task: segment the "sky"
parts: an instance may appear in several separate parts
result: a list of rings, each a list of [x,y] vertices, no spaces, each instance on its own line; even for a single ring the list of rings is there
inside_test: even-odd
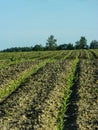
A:
[[[71,43],[75,44],[76,41],[80,40],[80,36],[85,36],[89,45],[92,40],[98,40],[98,0],[0,0],[0,50],[12,47],[16,47],[33,46],[36,44],[42,44],[44,47],[46,43],[49,36],[52,35],[57,39],[57,44]]]

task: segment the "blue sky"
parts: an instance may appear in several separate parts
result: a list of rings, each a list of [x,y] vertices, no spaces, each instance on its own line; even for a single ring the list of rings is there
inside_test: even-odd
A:
[[[0,50],[8,48],[18,46],[16,47],[23,46],[33,46],[36,44],[40,44],[45,45],[47,39],[51,34],[55,36],[56,39],[57,37],[57,43],[59,44],[68,43],[70,42],[74,44],[77,40],[79,40],[81,36],[85,36],[87,38],[88,44],[93,40],[98,40],[98,0],[0,0]]]

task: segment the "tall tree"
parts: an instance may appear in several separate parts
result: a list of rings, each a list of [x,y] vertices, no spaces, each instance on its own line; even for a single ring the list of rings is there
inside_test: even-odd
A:
[[[78,42],[74,42],[76,43],[75,47],[76,49],[80,49],[80,41],[76,41]]]
[[[50,34],[50,37],[48,37],[46,45],[46,48],[49,50],[55,50],[57,47],[57,41],[52,34],[51,36]]]
[[[85,49],[87,45],[87,41],[85,37],[81,37],[80,42],[80,47],[81,49]]]
[[[76,42],[76,47],[75,45],[76,49],[83,49],[87,48],[87,41],[85,37],[81,36],[80,40]]]

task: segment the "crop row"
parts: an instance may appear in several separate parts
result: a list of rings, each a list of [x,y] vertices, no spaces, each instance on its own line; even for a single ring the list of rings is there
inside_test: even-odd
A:
[[[17,70],[16,68],[16,72],[13,70],[12,70],[8,79],[6,82],[2,83],[0,89],[0,102],[1,102],[7,97],[14,91],[18,88],[18,86],[26,80],[31,74],[35,73],[38,69],[46,64],[46,63],[51,62],[51,60],[48,60],[44,61],[34,65],[35,64],[30,64],[30,66],[28,66],[30,67],[26,66],[23,68],[19,68],[18,72],[17,74]],[[14,72],[15,74],[16,75],[13,74]],[[29,68],[25,68],[26,67],[27,67]],[[20,74],[19,72],[20,69]],[[3,82],[4,78],[2,81]]]
[[[9,92],[5,92],[9,90],[10,92],[9,88],[12,88],[9,86],[13,86],[13,84],[17,84],[18,80],[20,81],[19,82],[24,78],[22,77],[26,77],[23,75],[26,75],[26,73],[31,73],[32,71],[31,72],[32,68],[34,68],[38,63],[43,62],[44,62],[43,60],[41,61],[38,60],[34,61],[30,60],[32,61],[14,62],[15,63],[11,62],[0,69],[0,85],[1,83],[0,88],[0,102],[4,96],[5,97],[4,95],[7,95],[5,94]],[[54,59],[53,57],[52,59]],[[18,79],[22,79],[20,80]],[[57,53],[56,54],[57,56]]]
[[[9,61],[7,62],[14,61],[21,61],[34,60],[38,60],[52,58],[54,57],[55,59],[57,56],[57,60],[59,57],[59,59],[63,57],[61,56],[68,54],[66,53],[71,53],[72,51],[72,55],[70,55],[69,59],[70,57],[74,58],[75,57],[75,53],[77,53],[77,51],[81,52],[80,53],[80,58],[85,59],[90,58],[94,59],[92,58],[97,58],[98,56],[98,49],[95,50],[91,49],[91,50],[73,50],[69,51],[71,50],[67,51],[69,50],[61,51],[46,51],[30,52],[20,52],[16,53],[18,52],[10,53],[0,53],[0,65],[3,60],[3,62],[5,61]]]
[[[79,50],[80,54],[79,58],[82,59],[97,59],[98,57],[96,52],[98,51],[95,52],[94,50]]]
[[[18,76],[20,76],[18,75],[27,69],[35,65],[36,64],[38,64],[38,62],[34,62],[31,61],[27,62],[23,63],[25,62],[21,63],[13,64],[9,66],[5,66],[7,67],[1,69],[0,72],[0,89],[2,85],[5,86],[2,84],[7,84],[5,83],[9,80],[10,80],[14,79],[13,80]]]
[[[72,94],[70,100],[69,99],[70,104],[66,113],[65,114],[66,118],[65,119],[66,121],[64,126],[64,130],[74,129],[77,130],[97,130],[98,128],[98,62],[95,58],[95,60],[84,59],[86,60],[81,59],[83,60],[80,60],[77,72],[78,73],[77,82],[73,85]]]
[[[33,114],[33,118],[37,118],[37,112],[38,114],[37,110],[30,111],[30,107],[32,107],[32,105],[30,104],[37,105],[43,103],[42,100],[44,101],[50,90],[54,88],[52,83],[52,86],[48,85],[48,83],[52,82],[53,83],[53,81],[51,81],[51,80],[55,79],[50,77],[54,74],[53,73],[55,68],[54,69],[53,65],[47,65],[47,66],[38,71],[33,77],[33,75],[31,76],[30,77],[27,82],[20,86],[15,93],[10,96],[3,104],[1,107],[1,113],[0,117],[2,117],[0,121],[1,121],[1,125],[0,123],[2,130],[4,127],[9,128],[16,129],[15,126],[15,125],[18,121],[17,128],[18,126],[17,130],[18,129],[21,127],[22,130],[25,127],[29,129],[30,127],[34,127],[31,125],[34,124],[32,120],[29,119],[28,118],[28,117],[32,117],[32,113]],[[4,120],[4,117],[8,118],[6,119],[8,120]],[[29,125],[25,126],[25,124],[26,123]],[[49,69],[52,71],[47,71]],[[18,118],[15,119],[15,117],[16,117]],[[23,119],[19,119],[22,118],[23,116]],[[17,109],[18,111],[15,110]],[[12,111],[11,113],[9,112]],[[47,90],[47,94],[46,92]],[[32,109],[34,109],[33,107]],[[14,117],[12,116],[14,115]],[[34,116],[35,114],[36,116]],[[9,109],[6,109],[7,108]],[[29,112],[26,112],[27,111]],[[13,113],[14,111],[14,114]],[[18,122],[19,121],[21,122]],[[32,124],[31,122],[32,121]]]
[[[38,51],[36,52],[20,52],[16,53],[18,52],[10,53],[0,53],[0,61],[8,60],[9,61],[24,61],[29,60],[40,59],[38,60],[42,59],[46,59],[51,57],[56,56],[56,55],[64,52],[64,53],[68,51]]]
[[[65,58],[70,56],[69,53],[70,55],[70,51],[59,51],[61,52],[57,51],[59,52],[55,51],[54,52],[48,51],[50,52],[40,52],[26,53],[21,54],[23,53],[13,53],[9,54],[11,53],[7,53],[2,54],[1,52],[0,57],[1,57],[0,62],[0,70],[4,68],[8,68],[7,67],[21,63],[22,64],[26,62],[36,61],[40,60],[40,61],[48,59],[53,59],[57,60],[58,59],[59,60],[64,58],[65,60]],[[8,56],[6,55],[8,54]],[[26,55],[27,53],[27,57]]]
[[[10,92],[9,88],[12,88],[9,86],[13,86],[14,83],[15,85],[16,86],[18,81],[18,79],[20,84],[20,81],[23,79],[23,77],[26,77],[23,75],[26,75],[26,73],[30,73],[33,71],[31,71],[38,63],[43,62],[45,61],[41,60],[43,61],[34,61],[30,60],[32,61],[19,62],[9,63],[10,64],[6,66],[6,64],[4,68],[0,69],[0,75],[1,73],[0,78],[0,85],[1,83],[0,88],[0,102],[4,96],[5,98],[4,94],[5,96],[7,92],[8,93],[7,91],[9,90]],[[64,60],[70,56],[73,52],[71,51],[65,55],[65,52],[60,52],[60,54],[56,53],[56,57],[55,54],[52,58],[48,58],[52,60],[47,60],[49,61],[56,59],[60,59],[58,60],[62,59]],[[12,89],[10,93],[11,93],[13,89]],[[15,90],[16,88],[15,86]],[[19,81],[20,78],[21,80],[20,79]]]
[[[96,60],[87,61],[83,60],[80,65],[80,69],[81,69],[80,73],[79,82],[79,91],[78,89],[79,101],[77,103],[78,110],[77,119],[77,123],[79,128],[77,129],[82,130],[97,130],[98,128],[98,61]]]
[[[1,90],[3,87],[3,90],[5,86],[9,86],[7,85],[18,77],[20,77],[19,74],[20,76],[22,72],[23,73],[34,66],[35,65],[41,62],[43,62],[43,60],[39,61],[39,60],[34,61],[30,60],[32,61],[28,60],[30,61],[27,61],[23,62],[25,61],[21,62],[22,61],[18,62],[14,61],[16,62],[10,62],[10,63],[5,65],[5,67],[2,67],[0,70],[0,85],[1,83],[0,88]],[[63,58],[61,59],[64,59],[68,57],[70,53],[66,55],[65,54],[64,52],[61,52],[61,54],[56,53],[56,57],[55,55],[51,58],[48,59],[52,59],[50,60],[58,58],[56,59],[59,59],[63,54]]]
[[[67,92],[68,89],[67,86],[69,87],[72,85],[68,83],[71,82],[72,82],[73,78],[72,79],[72,74],[74,74],[73,69],[73,63],[76,63],[72,60],[68,60],[64,61],[58,61],[54,63],[48,64],[44,67],[43,68],[38,70],[38,72],[28,78],[24,83],[20,84],[20,85],[17,90],[13,93],[2,103],[0,107],[1,111],[0,120],[1,124],[0,124],[2,129],[6,128],[13,129],[33,129],[37,130],[44,129],[54,129],[61,127],[62,122],[63,118],[62,116],[62,120],[60,114],[64,115],[64,113],[63,109],[65,109],[65,106],[63,106],[64,101],[65,91],[66,91],[66,96],[68,99],[69,92]],[[71,77],[71,81],[69,81],[69,77]],[[61,109],[62,111],[59,110]]]
[[[13,130],[24,130],[24,129],[28,130],[32,129],[37,130],[73,130],[71,129],[80,130],[97,130],[98,128],[97,124],[98,114],[97,105],[98,107],[98,87],[97,89],[98,83],[98,63],[97,58],[98,54],[97,50],[74,50],[70,51],[56,51],[51,53],[49,52],[35,52],[40,54],[35,55],[35,60],[30,59],[28,54],[28,60],[24,59],[17,62],[15,61],[10,61],[8,65],[0,69],[0,80],[1,84],[0,89],[0,130],[8,130],[6,129]],[[1,60],[1,64],[7,61],[9,59]]]

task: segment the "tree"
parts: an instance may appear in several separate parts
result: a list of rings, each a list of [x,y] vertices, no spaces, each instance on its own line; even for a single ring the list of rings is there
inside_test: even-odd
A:
[[[94,40],[90,43],[90,49],[98,49],[98,41]]]
[[[86,49],[87,47],[87,42],[86,38],[82,36],[79,41],[76,42],[75,48],[78,49]]]
[[[85,37],[81,37],[80,42],[80,49],[85,49],[87,45],[87,41]]]
[[[42,45],[38,45],[38,44],[34,46],[33,49],[35,51],[42,51],[43,49]]]
[[[69,50],[73,50],[74,48],[73,44],[69,43],[68,45],[67,43],[67,48],[65,49]]]
[[[67,44],[62,44],[58,46],[57,49],[58,50],[66,50],[67,46]]]
[[[50,38],[49,36],[46,44],[46,49],[51,50],[56,50],[57,46],[57,42],[56,44],[57,41],[52,34],[51,36],[50,34]]]
[[[80,41],[76,41],[78,42],[74,42],[76,43],[75,47],[76,49],[80,49]]]

